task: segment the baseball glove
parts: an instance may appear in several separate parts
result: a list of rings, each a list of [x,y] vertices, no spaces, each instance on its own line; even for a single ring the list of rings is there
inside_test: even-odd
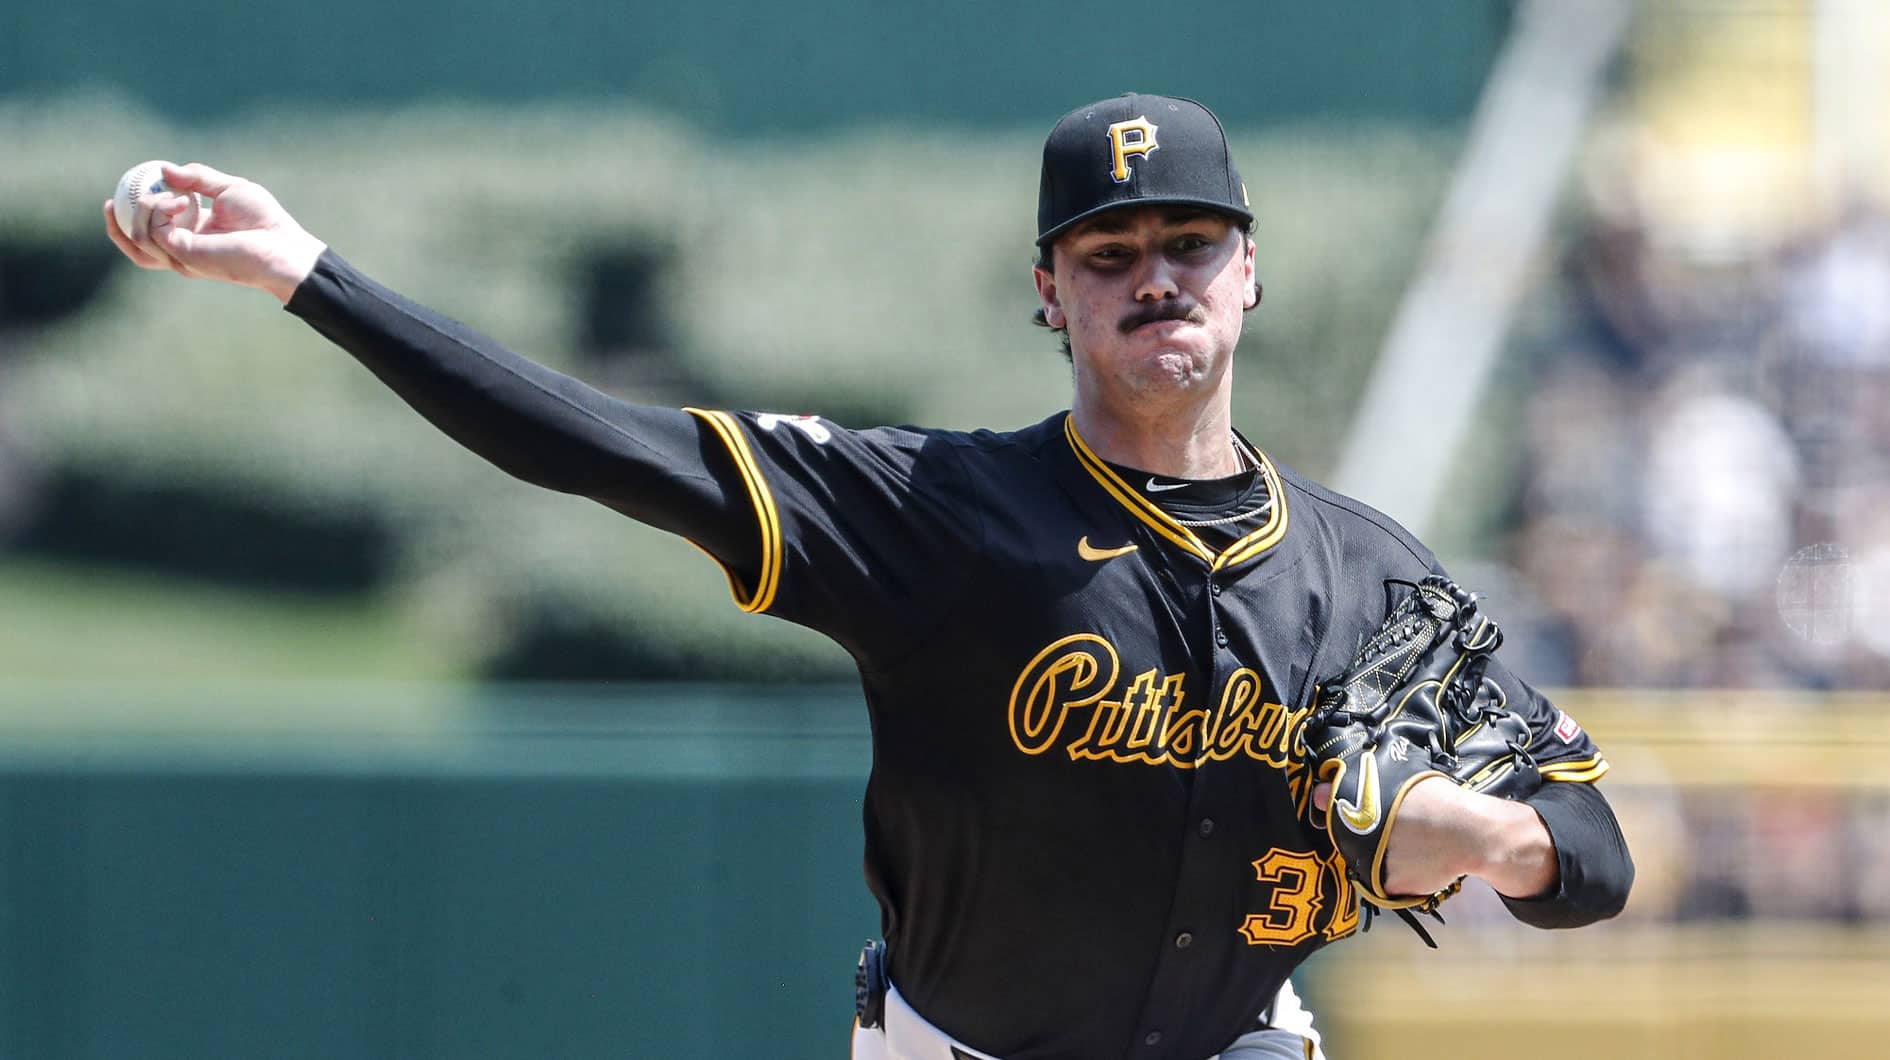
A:
[[[1343,672],[1321,684],[1302,736],[1315,779],[1333,784],[1323,820],[1310,811],[1331,838],[1361,894],[1370,906],[1397,911],[1429,945],[1436,945],[1412,914],[1429,913],[1441,922],[1436,907],[1461,887],[1462,879],[1430,895],[1391,895],[1384,886],[1383,861],[1386,843],[1406,793],[1420,780],[1441,774],[1472,790],[1510,799],[1523,799],[1541,787],[1541,774],[1530,752],[1531,731],[1523,715],[1508,708],[1504,691],[1484,675],[1489,659],[1503,641],[1498,625],[1479,614],[1475,597],[1442,576],[1430,576],[1411,586]]]

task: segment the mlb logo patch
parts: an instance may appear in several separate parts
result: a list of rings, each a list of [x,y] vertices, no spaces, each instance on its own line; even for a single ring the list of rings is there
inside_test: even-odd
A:
[[[1581,733],[1581,727],[1573,718],[1564,711],[1558,710],[1558,719],[1553,731],[1560,740],[1565,743],[1572,743]]]

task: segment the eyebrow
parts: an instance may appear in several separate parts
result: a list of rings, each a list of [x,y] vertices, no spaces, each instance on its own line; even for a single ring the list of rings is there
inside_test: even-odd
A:
[[[1113,211],[1081,225],[1070,234],[1079,236],[1092,233],[1110,235],[1123,234],[1131,227],[1122,215],[1125,211]],[[1181,206],[1162,209],[1160,215],[1162,225],[1171,227],[1181,226],[1206,217],[1214,217],[1212,211],[1196,207]]]

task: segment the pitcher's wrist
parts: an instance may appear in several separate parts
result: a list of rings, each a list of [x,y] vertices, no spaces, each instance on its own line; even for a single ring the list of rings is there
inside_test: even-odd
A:
[[[1553,890],[1558,882],[1559,870],[1553,839],[1539,815],[1526,804],[1483,796],[1482,813],[1488,818],[1483,833],[1487,836],[1482,862],[1473,872],[1504,896],[1517,899],[1535,898]]]
[[[298,232],[285,249],[272,260],[259,286],[285,304],[291,299],[295,291],[313,270],[320,257],[327,249],[326,244],[306,232]]]

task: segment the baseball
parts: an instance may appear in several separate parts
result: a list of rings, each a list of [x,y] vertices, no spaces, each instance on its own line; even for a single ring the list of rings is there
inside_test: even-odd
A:
[[[162,166],[169,164],[161,160],[145,161],[127,170],[118,182],[114,197],[114,216],[121,231],[129,238],[136,240],[141,237],[141,229],[149,222],[149,209],[140,214],[139,203],[145,198],[168,190],[164,184]],[[188,207],[173,223],[187,229],[195,230],[200,206],[197,196],[190,194]]]

